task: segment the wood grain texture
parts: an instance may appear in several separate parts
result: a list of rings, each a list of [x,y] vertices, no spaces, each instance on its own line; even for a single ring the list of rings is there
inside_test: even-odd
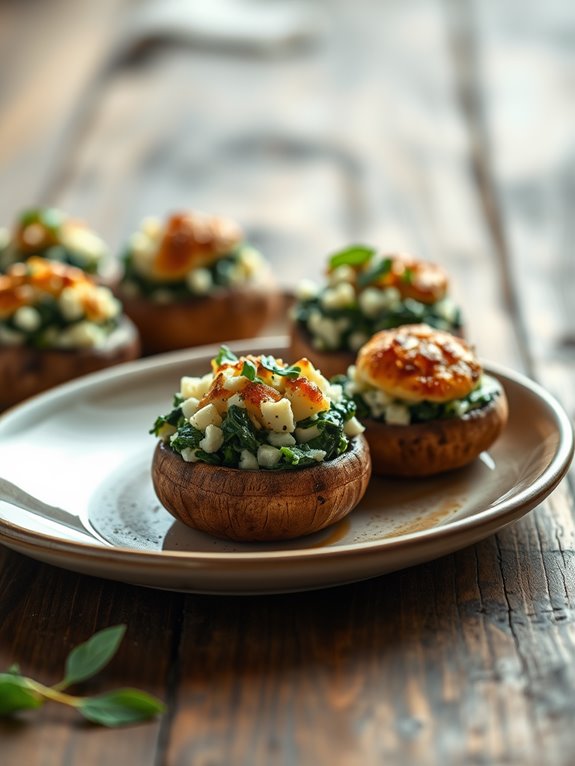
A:
[[[78,686],[78,693],[95,694],[126,686],[141,688],[164,699],[169,699],[173,647],[179,636],[179,618],[182,596],[144,590],[79,576],[35,562],[0,548],[0,666],[6,667],[15,662],[20,664],[22,672],[51,685],[61,680],[66,656],[71,649],[99,629],[124,622],[128,624],[128,630],[118,653],[111,663],[93,679]],[[129,737],[124,730],[103,730],[88,725],[72,710],[48,703],[44,708],[12,721],[0,721],[2,763],[11,766],[24,761],[31,766],[60,766],[64,763],[100,764],[104,762],[153,764],[165,721],[159,720],[133,730]]]
[[[84,39],[73,68],[62,37],[45,35],[37,54],[57,50],[44,72],[61,85],[50,91],[30,52],[48,15],[61,20],[64,2],[0,6],[0,68],[8,85],[0,97],[0,156],[3,170],[0,212],[4,219],[41,194],[89,220],[117,250],[144,214],[162,214],[185,204],[235,216],[270,259],[283,286],[322,272],[325,254],[353,240],[407,250],[443,264],[452,277],[455,299],[464,306],[466,331],[482,356],[533,374],[560,397],[573,414],[572,252],[574,24],[573,4],[560,0],[538,6],[521,2],[409,0],[398,4],[328,0],[325,29],[309,47],[267,57],[156,42],[128,47],[93,88],[87,75],[109,26],[119,24],[122,1],[93,5],[96,34]],[[130,628],[120,655],[90,688],[98,690],[130,682],[167,698],[171,709],[162,721],[117,733],[91,729],[52,707],[0,727],[2,765],[201,764],[216,766],[422,764],[506,764],[568,766],[574,762],[573,723],[575,688],[575,606],[573,493],[564,482],[548,501],[522,521],[478,545],[437,561],[365,583],[320,592],[244,599],[156,593],[58,571],[0,550],[0,664],[20,661],[23,669],[55,682],[67,651],[96,628],[126,620]],[[85,85],[82,118],[61,145],[61,121]],[[59,107],[46,109],[51,93]]]

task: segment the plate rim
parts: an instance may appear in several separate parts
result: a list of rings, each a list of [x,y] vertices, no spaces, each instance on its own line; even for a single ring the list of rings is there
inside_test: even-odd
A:
[[[14,541],[33,550],[49,550],[83,558],[97,559],[111,557],[124,566],[140,567],[143,563],[154,566],[181,568],[196,562],[217,567],[240,561],[245,564],[284,563],[296,559],[304,562],[398,550],[404,547],[418,546],[439,538],[444,539],[497,522],[497,530],[528,512],[551,493],[565,476],[573,458],[575,443],[573,426],[564,408],[554,395],[522,373],[482,359],[483,368],[488,373],[526,389],[545,404],[555,420],[559,439],[556,451],[544,472],[530,485],[511,497],[496,503],[490,507],[446,524],[383,539],[325,547],[267,551],[148,551],[111,544],[105,545],[77,540],[67,540],[57,535],[31,530],[9,521],[0,519],[0,542]],[[0,440],[6,424],[23,412],[33,411],[67,396],[71,392],[93,389],[120,378],[134,376],[156,369],[178,365],[187,360],[193,361],[215,355],[221,344],[211,344],[153,356],[122,364],[78,378],[37,395],[4,411],[0,416]],[[232,350],[244,353],[275,349],[279,352],[287,350],[288,338],[283,335],[231,341],[226,343]]]

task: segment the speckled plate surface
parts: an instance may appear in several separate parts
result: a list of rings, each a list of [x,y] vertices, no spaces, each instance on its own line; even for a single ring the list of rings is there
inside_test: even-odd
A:
[[[165,411],[182,375],[204,374],[217,348],[206,347],[145,359],[71,382],[16,407],[0,417],[0,475],[46,504],[42,510],[27,511],[0,501],[0,542],[34,558],[75,571],[146,586],[202,593],[267,593],[326,587],[364,579],[433,559],[482,539],[528,512],[552,491],[567,471],[573,452],[572,428],[562,408],[546,391],[519,374],[486,363],[486,370],[501,380],[509,398],[510,420],[504,433],[491,450],[467,468],[437,478],[417,481],[372,479],[366,497],[346,520],[318,534],[286,543],[250,545],[224,542],[194,531],[173,520],[156,500],[150,480],[150,464],[155,441],[147,432],[158,413]],[[285,339],[259,339],[230,344],[236,352],[269,353],[286,357]]]

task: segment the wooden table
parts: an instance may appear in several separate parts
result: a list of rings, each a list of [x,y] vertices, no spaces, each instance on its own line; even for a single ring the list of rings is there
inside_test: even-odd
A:
[[[483,356],[531,375],[559,397],[572,417],[575,410],[575,255],[575,6],[567,0],[537,4],[516,0],[406,0],[395,2],[329,0],[307,6],[321,15],[301,41],[273,47],[220,44],[216,39],[188,41],[133,33],[140,4],[126,0],[18,2],[0,4],[0,219],[8,223],[19,209],[37,201],[51,202],[87,219],[117,248],[143,215],[192,206],[236,216],[272,261],[285,287],[320,271],[327,252],[355,240],[405,248],[444,265],[452,275],[456,296],[466,308],[468,332]],[[425,565],[350,586],[291,595],[232,598],[159,592],[73,574],[0,549],[0,667],[18,661],[24,671],[47,682],[58,680],[67,651],[99,628],[125,621],[129,630],[118,657],[87,688],[91,693],[124,684],[142,687],[166,700],[169,712],[158,721],[123,730],[92,729],[55,705],[0,725],[1,766],[136,764],[368,766],[372,764],[573,764],[575,760],[575,599],[573,473],[544,504],[515,525],[473,547]]]

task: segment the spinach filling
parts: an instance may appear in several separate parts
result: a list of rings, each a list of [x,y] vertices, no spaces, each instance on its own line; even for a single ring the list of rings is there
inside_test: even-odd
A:
[[[400,403],[408,407],[410,414],[410,423],[415,424],[440,419],[447,419],[461,417],[467,413],[485,407],[497,398],[501,393],[501,388],[496,381],[488,376],[484,376],[480,383],[466,397],[442,403],[424,401],[412,404],[404,401]],[[353,398],[357,408],[357,416],[361,419],[370,417],[385,423],[384,416],[374,418],[369,405],[361,394],[356,393]]]
[[[314,337],[310,322],[311,316],[318,313],[324,318],[334,321],[342,320],[338,345],[329,348],[330,351],[355,350],[350,341],[350,336],[360,334],[370,337],[377,332],[408,324],[425,323],[437,329],[451,332],[459,330],[462,325],[461,311],[448,297],[430,305],[411,298],[403,298],[391,307],[382,308],[374,317],[368,317],[363,313],[357,301],[353,304],[342,308],[325,308],[322,303],[322,297],[327,287],[322,289],[318,295],[297,302],[294,308],[294,318],[302,330],[309,336]],[[357,275],[357,285],[360,291],[375,284],[392,269],[392,259],[388,257],[377,259],[375,249],[362,245],[353,245],[332,255],[329,260],[329,268],[333,270],[341,266],[349,266],[360,269]],[[407,267],[401,279],[406,283],[411,283],[413,273]]]
[[[222,447],[215,453],[207,453],[198,446],[205,435],[188,423],[182,412],[180,395],[176,395],[173,408],[168,414],[157,418],[150,432],[158,437],[166,424],[176,429],[167,442],[170,449],[181,455],[184,449],[189,448],[196,450],[196,458],[201,462],[238,468],[242,451],[246,450],[256,456],[259,447],[268,444],[269,431],[256,429],[245,409],[234,405],[230,406],[220,426],[223,432],[224,438]],[[297,429],[313,428],[315,436],[307,442],[279,448],[281,457],[277,464],[267,470],[290,469],[317,464],[314,451],[321,450],[326,453],[324,461],[332,460],[347,450],[349,441],[344,432],[344,424],[356,414],[356,406],[353,400],[344,397],[344,401],[331,405],[330,410],[318,414],[316,418],[308,418],[297,423]]]
[[[122,257],[125,272],[124,281],[133,284],[137,289],[139,293],[147,297],[152,297],[158,290],[169,291],[174,301],[185,300],[191,297],[198,298],[204,297],[192,291],[185,279],[181,279],[174,281],[158,282],[147,278],[139,273],[135,265],[132,251],[128,249]],[[211,281],[210,293],[218,289],[226,289],[234,284],[234,273],[244,247],[240,245],[229,253],[219,258],[210,265],[203,267],[210,273]]]
[[[71,321],[64,318],[60,311],[57,300],[48,296],[32,306],[40,314],[40,322],[38,328],[32,331],[26,331],[16,324],[13,315],[1,321],[0,326],[18,334],[22,339],[22,344],[33,348],[42,349],[54,347],[54,333],[58,333],[81,322],[86,321],[84,317]],[[119,325],[119,317],[114,317],[96,325],[110,335]]]
[[[8,241],[0,250],[0,272],[15,263],[24,262],[30,257],[37,256],[61,263],[73,266],[91,274],[97,273],[98,269],[99,259],[73,249],[59,242],[61,228],[65,218],[60,211],[52,208],[42,208],[26,211],[20,216],[18,224],[21,229],[35,224],[43,228],[54,241],[51,245],[28,249],[24,251],[20,250],[14,242]]]
[[[460,308],[453,307],[453,320],[446,319],[442,310],[445,300],[435,304],[425,304],[410,298],[402,299],[395,307],[385,309],[373,317],[365,316],[357,303],[348,307],[336,309],[327,309],[321,305],[321,292],[318,296],[298,302],[294,309],[295,320],[308,335],[313,336],[310,326],[310,318],[313,312],[319,312],[323,317],[336,321],[342,319],[348,320],[345,328],[340,331],[339,345],[329,350],[335,351],[351,349],[350,336],[360,332],[369,338],[377,332],[408,324],[425,323],[437,329],[452,332],[461,328],[462,324]]]

